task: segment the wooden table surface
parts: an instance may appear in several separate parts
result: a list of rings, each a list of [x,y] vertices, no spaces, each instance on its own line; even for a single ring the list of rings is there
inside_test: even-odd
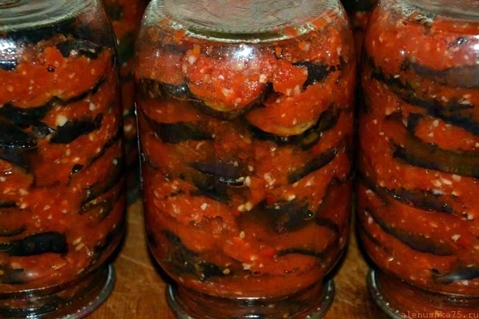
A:
[[[116,257],[114,264],[116,269],[117,281],[114,291],[110,297],[98,310],[88,317],[88,319],[175,319],[168,308],[165,297],[165,283],[160,276],[148,254],[145,240],[141,201],[137,200],[129,207],[128,218],[128,232],[120,254]],[[324,319],[384,319],[388,318],[370,301],[366,288],[367,265],[358,249],[355,237],[351,236],[349,248],[345,258],[335,278],[336,292],[334,303]]]

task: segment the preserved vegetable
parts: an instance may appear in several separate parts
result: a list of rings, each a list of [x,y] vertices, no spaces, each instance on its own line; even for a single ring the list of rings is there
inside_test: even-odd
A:
[[[398,318],[407,311],[421,313],[432,313],[439,309],[448,317],[461,310],[465,314],[477,314],[479,277],[478,215],[477,184],[479,157],[476,106],[479,102],[479,11],[475,2],[466,0],[457,2],[442,0],[404,1],[386,0],[372,15],[364,46],[362,77],[364,100],[360,116],[360,147],[358,189],[358,213],[361,237],[366,249],[378,268],[370,277],[370,288],[382,308],[390,315]]]
[[[322,315],[331,301],[332,285],[322,280],[339,258],[347,241],[350,210],[354,88],[356,66],[353,42],[345,14],[337,1],[306,1],[296,4],[283,1],[261,1],[233,6],[220,1],[200,2],[151,1],[138,41],[136,80],[146,226],[150,248],[157,261],[180,286],[169,287],[169,301],[179,318],[225,318],[235,316],[263,316],[267,318],[303,318],[310,314]]]
[[[119,104],[113,35],[108,32],[108,25],[100,5],[95,1],[53,1],[46,0],[33,3],[18,1],[0,1],[0,84],[0,317],[17,317],[56,318],[72,313],[73,318],[85,316],[106,298],[113,285],[112,269],[104,264],[120,240],[124,226],[123,154],[121,132],[121,108]]]

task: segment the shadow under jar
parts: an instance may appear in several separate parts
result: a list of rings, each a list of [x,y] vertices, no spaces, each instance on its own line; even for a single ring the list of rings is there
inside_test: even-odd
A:
[[[358,224],[363,246],[378,268],[370,273],[369,286],[371,293],[383,310],[393,318],[437,316],[444,318],[477,315],[479,310],[479,199],[478,195],[479,161],[479,9],[476,1],[407,1],[385,0],[372,15],[366,36],[362,72],[364,103],[360,115],[359,137],[360,145],[358,191]]]
[[[289,1],[258,1],[233,4],[222,1],[165,1],[151,1],[141,29],[136,53],[138,62],[135,73],[146,224],[149,246],[155,258],[176,284],[168,287],[168,301],[178,318],[319,318],[325,313],[333,298],[333,284],[324,278],[338,260],[346,245],[349,228],[351,189],[351,146],[353,130],[353,102],[356,65],[353,40],[345,14],[337,1],[305,1],[293,4]]]
[[[114,39],[101,6],[95,0],[41,1],[19,1],[0,1],[0,283],[0,317],[57,318],[80,318],[93,311],[110,293],[114,283],[113,268],[108,266],[105,261],[117,246],[123,233],[125,204],[122,170],[123,159],[121,121],[121,108],[119,104]]]

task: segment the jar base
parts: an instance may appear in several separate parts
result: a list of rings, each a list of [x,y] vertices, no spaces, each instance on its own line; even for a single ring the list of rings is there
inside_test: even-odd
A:
[[[368,289],[373,299],[382,311],[390,317],[394,319],[415,318],[475,318],[479,318],[478,312],[479,306],[479,298],[460,295],[443,294],[426,291],[411,285],[397,278],[376,270],[370,270],[367,280],[368,285]]]
[[[60,289],[36,290],[31,290],[19,293],[4,295],[0,295],[0,317],[17,318],[56,319],[78,319],[83,318],[90,314],[100,306],[109,296],[113,290],[115,283],[115,271],[113,265],[107,265],[100,268],[79,281],[68,285]]]
[[[318,319],[323,317],[328,310],[332,303],[334,298],[334,283],[331,279],[314,285],[289,297],[266,299],[268,298],[245,298],[231,299],[215,297],[192,291],[186,288],[169,284],[166,292],[169,305],[178,319],[222,319],[226,318],[245,319],[287,318],[292,319]]]

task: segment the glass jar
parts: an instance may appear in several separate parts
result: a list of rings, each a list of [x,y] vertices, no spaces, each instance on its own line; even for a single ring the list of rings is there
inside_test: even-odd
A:
[[[37,1],[3,0],[0,4],[0,235],[0,317],[57,318],[71,314],[67,318],[79,318],[93,311],[110,293],[114,280],[113,270],[105,262],[119,243],[124,227],[123,153],[122,149],[121,110],[118,93],[114,39],[102,7],[94,0],[41,0]]]
[[[420,0],[386,0],[381,2],[371,18],[365,40],[362,73],[364,104],[360,114],[359,140],[360,144],[358,191],[358,216],[360,233],[364,247],[377,268],[369,276],[370,290],[378,303],[391,317],[440,318],[471,318],[479,312],[479,203],[477,179],[479,175],[479,119],[476,108],[479,104],[479,8],[476,1]]]
[[[134,100],[135,98],[133,72],[133,61],[134,47],[143,12],[147,4],[147,0],[103,0],[104,7],[111,22],[118,44],[118,58],[120,66],[120,73],[121,93],[123,109],[123,127],[125,138],[125,149],[127,166],[132,173],[135,173],[138,162],[137,139],[137,134],[135,110]],[[136,190],[136,174],[131,174],[128,189],[131,191]]]
[[[355,40],[356,48],[358,59],[361,57],[362,48],[362,44],[364,40],[364,34],[368,24],[369,18],[373,10],[377,4],[378,0],[343,0],[341,1],[344,6],[349,17]]]
[[[347,242],[350,209],[354,87],[356,66],[353,41],[346,15],[338,1],[256,1],[252,2],[156,0],[147,9],[137,45],[137,65],[135,73],[146,224],[149,246],[155,258],[177,284],[168,288],[168,301],[179,318],[291,318],[320,317],[332,302],[333,282],[323,279],[339,258]]]

